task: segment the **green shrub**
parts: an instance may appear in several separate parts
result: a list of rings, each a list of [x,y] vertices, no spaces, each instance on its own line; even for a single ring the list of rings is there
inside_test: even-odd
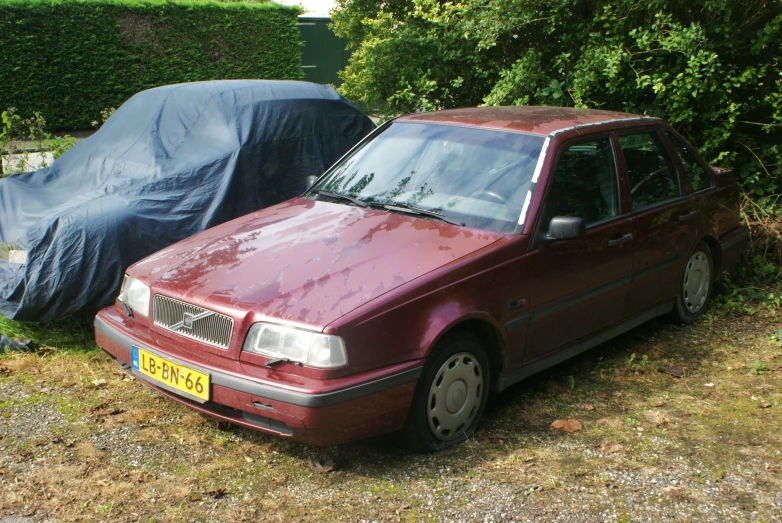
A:
[[[55,160],[76,144],[75,138],[69,135],[55,136],[48,132],[46,121],[40,112],[34,112],[32,117],[24,118],[18,114],[15,108],[11,107],[0,112],[0,178],[13,174],[20,174],[30,170],[48,166],[50,163],[45,155],[32,163],[29,149],[38,152],[46,152],[51,153],[51,161]]]
[[[733,168],[752,204],[745,207],[754,220],[782,215],[782,3],[778,0],[751,0],[730,3],[723,0],[642,0],[466,0],[450,2],[435,0],[341,0],[334,16],[335,33],[350,40],[356,49],[343,76],[342,94],[389,114],[484,104],[563,105],[617,110],[663,117],[700,147],[707,162]]]
[[[241,78],[297,79],[301,77],[301,46],[297,24],[298,8],[268,3],[224,3],[190,0],[0,0],[0,107],[16,107],[21,114],[43,113],[52,129],[86,129],[101,118],[101,110],[119,105],[136,92],[159,85],[200,80]]]

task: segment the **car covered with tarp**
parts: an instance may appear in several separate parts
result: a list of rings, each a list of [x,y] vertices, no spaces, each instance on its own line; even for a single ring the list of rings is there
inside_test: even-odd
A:
[[[227,80],[169,85],[140,92],[123,104],[93,136],[77,144],[49,167],[33,172],[0,179],[0,313],[10,319],[46,321],[86,308],[96,308],[112,303],[120,290],[125,269],[133,263],[180,240],[227,221],[299,195],[306,190],[308,177],[318,176],[376,127],[369,118],[331,87],[298,81]]]

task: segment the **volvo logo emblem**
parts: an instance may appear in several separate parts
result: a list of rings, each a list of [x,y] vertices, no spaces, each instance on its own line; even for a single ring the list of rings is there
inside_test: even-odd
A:
[[[215,315],[217,313],[210,311],[206,311],[199,314],[183,313],[183,320],[169,327],[173,330],[177,330],[183,328],[188,330],[192,330],[196,321]]]

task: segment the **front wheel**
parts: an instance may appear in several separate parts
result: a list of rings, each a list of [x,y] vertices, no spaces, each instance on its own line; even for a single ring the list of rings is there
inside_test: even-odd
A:
[[[681,323],[692,323],[701,316],[706,308],[712,292],[713,258],[709,246],[703,242],[699,242],[690,256],[684,269],[677,294],[674,314]]]
[[[485,349],[475,336],[466,332],[456,332],[445,336],[437,345],[428,359],[418,382],[402,434],[405,445],[415,451],[428,452],[439,450],[461,443],[473,434],[485,409],[490,379],[489,365]]]

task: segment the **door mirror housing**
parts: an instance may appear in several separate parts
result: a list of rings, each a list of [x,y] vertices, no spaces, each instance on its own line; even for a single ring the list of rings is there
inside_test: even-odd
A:
[[[567,240],[581,238],[585,236],[586,232],[585,222],[582,218],[577,217],[555,216],[551,220],[546,238],[550,240]]]

